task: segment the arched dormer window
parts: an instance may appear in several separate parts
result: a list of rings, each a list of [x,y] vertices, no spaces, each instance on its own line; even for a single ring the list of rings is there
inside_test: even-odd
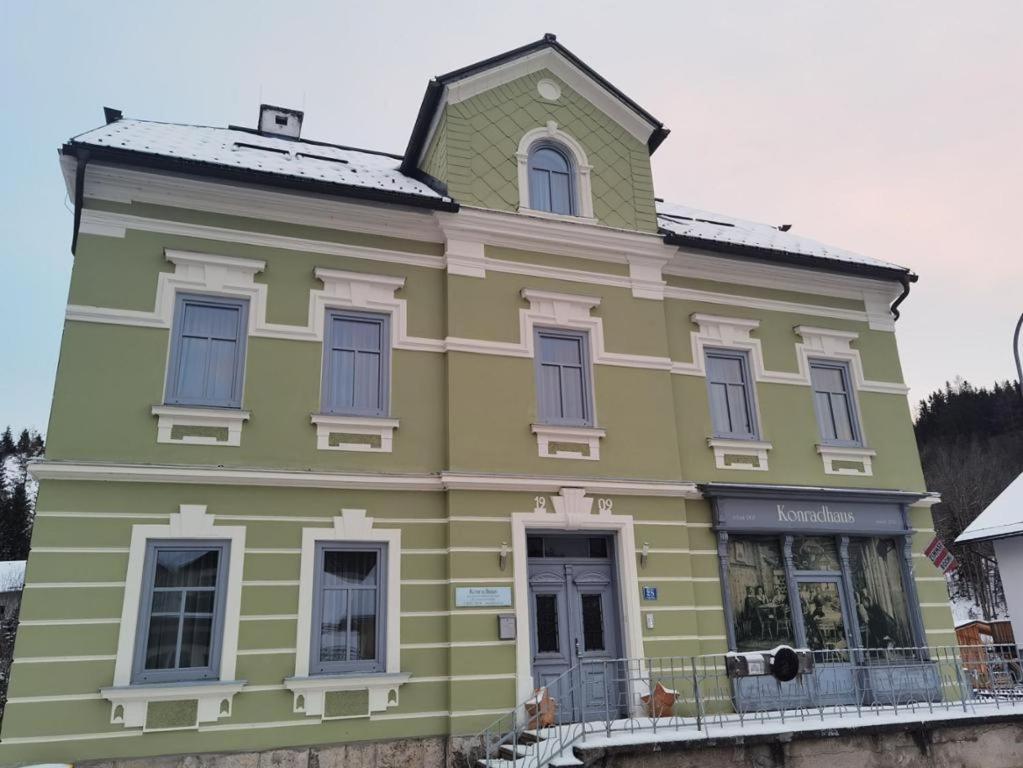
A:
[[[529,197],[531,209],[546,212],[564,215],[575,215],[576,211],[573,168],[565,152],[557,145],[551,142],[539,142],[530,149],[528,165],[529,171]]]
[[[556,122],[551,121],[545,126],[527,131],[521,138],[516,156],[518,161],[519,211],[556,217],[568,216],[594,223],[590,175],[591,169],[583,147],[570,135],[559,129]]]

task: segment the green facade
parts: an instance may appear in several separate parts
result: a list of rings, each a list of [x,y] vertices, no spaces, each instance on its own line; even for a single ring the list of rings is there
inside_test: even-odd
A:
[[[68,305],[128,311],[105,323],[73,311],[65,325],[48,437],[48,465],[84,467],[82,476],[42,479],[7,708],[0,733],[0,763],[61,762],[476,733],[520,703],[515,643],[528,641],[528,628],[519,626],[519,640],[498,640],[496,616],[518,608],[456,609],[455,587],[476,584],[513,586],[516,550],[501,567],[499,552],[513,537],[513,515],[532,513],[541,497],[551,506],[559,488],[611,482],[611,490],[588,490],[617,515],[631,515],[636,546],[649,543],[650,555],[634,554],[639,578],[623,587],[642,604],[642,586],[659,589],[655,627],[640,630],[644,656],[688,656],[728,650],[712,505],[689,484],[713,482],[925,492],[905,394],[876,391],[857,392],[863,434],[875,454],[871,476],[827,474],[815,447],[820,441],[809,385],[756,381],[762,439],[771,442],[767,472],[718,468],[707,440],[712,434],[706,378],[692,372],[694,313],[754,320],[766,371],[791,374],[799,371],[797,325],[852,332],[866,381],[902,384],[895,335],[870,326],[863,301],[802,290],[666,274],[667,286],[734,298],[734,303],[636,297],[628,286],[629,263],[485,243],[486,258],[515,266],[488,268],[484,277],[447,272],[440,241],[345,230],[343,217],[320,226],[147,202],[87,199],[86,210],[149,222],[115,234],[80,234]],[[398,420],[391,452],[321,450],[310,415],[319,412],[323,348],[321,341],[254,333],[248,340],[242,408],[250,413],[237,446],[158,442],[153,406],[162,403],[171,330],[136,317],[154,310],[160,281],[175,274],[167,250],[265,261],[254,283],[266,287],[266,322],[295,329],[307,324],[317,268],[406,280],[394,297],[405,301],[406,333],[425,343],[391,351],[390,416]],[[113,683],[134,526],[167,524],[183,505],[203,505],[217,526],[245,527],[243,559],[235,677],[246,684],[216,719],[199,722],[195,698],[149,703],[144,729],[111,722],[112,704],[99,692]],[[331,528],[336,515],[363,508],[376,529],[400,532],[400,671],[412,675],[386,709],[363,715],[371,698],[364,690],[326,693],[324,719],[298,712],[284,681],[295,674],[303,530]],[[552,119],[584,145],[593,165],[593,203],[598,224],[648,234],[656,228],[647,148],[563,82],[557,104],[539,98],[536,82],[557,77],[544,69],[445,108],[423,164],[464,206],[516,211],[515,150],[521,132]],[[590,316],[600,321],[606,353],[667,361],[662,366],[596,360],[591,368],[600,460],[541,457],[530,425],[538,421],[534,360],[508,348],[520,343],[520,316],[531,309],[522,289],[599,299]],[[920,611],[931,644],[954,643],[944,582],[919,553],[934,534],[927,508],[909,509]],[[231,472],[282,472],[279,483],[225,476]],[[185,425],[171,436],[223,437],[219,430]],[[444,348],[450,338],[478,342],[474,350]],[[475,479],[475,488],[445,481],[450,473]],[[357,435],[330,441],[380,446]],[[344,246],[378,250],[379,256],[344,252]],[[160,469],[164,479],[125,473]],[[527,481],[528,487],[498,486],[509,478]]]

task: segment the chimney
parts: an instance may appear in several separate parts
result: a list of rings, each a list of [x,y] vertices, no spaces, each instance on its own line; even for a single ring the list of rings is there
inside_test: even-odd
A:
[[[304,113],[298,110],[264,104],[260,105],[260,114],[258,126],[259,132],[265,135],[295,139],[300,138],[302,124]]]

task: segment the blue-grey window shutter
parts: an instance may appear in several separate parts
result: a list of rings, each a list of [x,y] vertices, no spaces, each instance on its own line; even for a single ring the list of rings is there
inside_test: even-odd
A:
[[[747,356],[742,352],[713,350],[706,353],[706,365],[711,416],[715,436],[743,439],[755,439],[757,434],[752,387],[749,375]]]
[[[543,423],[584,426],[592,426],[590,370],[588,355],[588,335],[584,332],[537,329],[535,337],[539,418]]]
[[[823,442],[836,445],[846,445],[853,446],[861,444],[854,405],[849,385],[849,374],[847,365],[840,362],[811,362],[810,369],[816,414]]]
[[[248,302],[244,299],[213,297],[185,294],[177,294],[166,396],[167,404],[227,407],[241,407],[246,339]]]
[[[353,415],[386,416],[388,411],[389,365],[389,315],[331,310],[328,314],[325,336],[323,398],[322,406],[325,413]]]

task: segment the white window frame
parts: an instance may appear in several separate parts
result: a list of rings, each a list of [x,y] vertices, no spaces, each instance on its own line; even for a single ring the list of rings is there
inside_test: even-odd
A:
[[[111,703],[111,722],[129,727],[144,727],[149,703],[155,701],[194,699],[198,700],[197,719],[190,727],[231,715],[233,697],[246,683],[235,679],[246,530],[244,526],[215,526],[213,515],[206,515],[206,505],[180,505],[178,513],[171,514],[167,525],[134,525],[132,531],[113,682],[112,686],[101,689],[100,694]],[[167,541],[177,539],[192,541],[214,540],[228,542],[231,550],[226,577],[222,634],[216,667],[220,673],[215,680],[151,684],[133,684],[132,679],[143,585],[147,549],[151,540]]]
[[[364,509],[341,509],[341,515],[333,517],[333,528],[315,527],[303,529],[299,593],[295,675],[284,681],[285,686],[293,692],[293,712],[325,719],[325,698],[329,692],[368,690],[368,711],[362,717],[398,705],[398,688],[410,678],[410,674],[401,672],[400,648],[401,528],[376,528]],[[316,575],[317,545],[322,542],[339,542],[355,545],[362,543],[382,544],[386,550],[385,605],[382,612],[385,636],[383,672],[366,672],[310,674],[314,593],[317,582]]]
[[[543,127],[539,127],[529,130],[521,137],[516,153],[518,172],[519,200],[519,211],[532,215],[559,220],[577,221],[581,220],[590,223],[597,223],[594,215],[591,182],[592,167],[581,144],[569,134],[559,129],[556,122],[550,121]],[[529,182],[529,161],[531,152],[534,146],[542,143],[548,145],[555,145],[567,156],[572,171],[575,208],[576,213],[572,215],[559,214],[533,209],[530,203]]]

